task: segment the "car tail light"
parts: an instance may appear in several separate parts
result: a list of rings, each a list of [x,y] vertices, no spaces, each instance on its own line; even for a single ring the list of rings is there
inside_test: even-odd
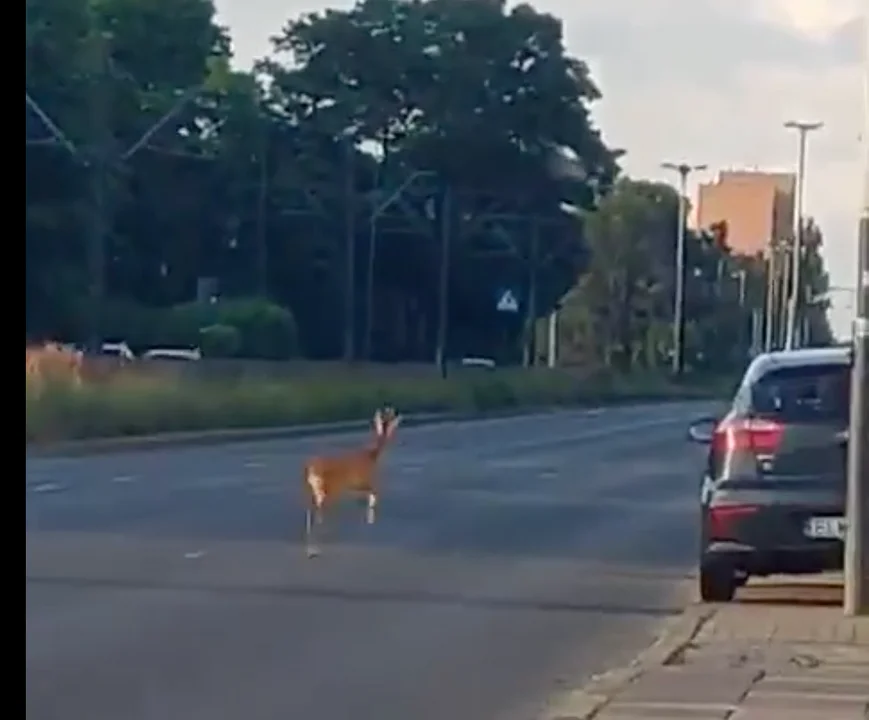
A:
[[[708,511],[708,535],[711,540],[725,540],[734,538],[733,526],[737,522],[756,513],[757,507],[753,505],[739,504],[724,504],[710,507]]]
[[[742,418],[722,421],[714,432],[712,446],[717,452],[727,453],[740,450],[750,451],[758,455],[770,455],[775,453],[779,446],[784,429],[782,425],[774,421],[755,418]]]

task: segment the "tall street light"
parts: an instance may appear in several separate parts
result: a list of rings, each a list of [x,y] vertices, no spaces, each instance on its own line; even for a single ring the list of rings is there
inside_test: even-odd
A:
[[[695,165],[684,163],[664,162],[662,168],[676,172],[679,176],[679,186],[677,236],[675,267],[675,285],[673,319],[673,349],[671,361],[673,374],[678,376],[682,373],[683,367],[684,345],[684,326],[686,245],[685,240],[687,217],[687,191],[688,177],[692,171],[702,171],[708,168],[706,164]]]
[[[824,126],[822,122],[809,122],[789,121],[784,124],[785,129],[797,131],[799,140],[796,195],[793,222],[793,233],[794,239],[790,266],[791,272],[791,285],[788,300],[788,308],[785,341],[785,350],[793,349],[794,345],[797,323],[797,316],[799,308],[800,288],[801,259],[803,243],[803,210],[806,150],[808,133],[819,129]]]

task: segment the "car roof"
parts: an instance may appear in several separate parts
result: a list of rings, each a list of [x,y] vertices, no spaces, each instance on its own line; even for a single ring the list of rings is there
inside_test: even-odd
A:
[[[753,382],[770,371],[781,368],[807,367],[825,365],[838,365],[847,366],[851,364],[852,353],[850,346],[833,346],[829,347],[804,348],[763,353],[755,357],[746,372],[745,381]]]

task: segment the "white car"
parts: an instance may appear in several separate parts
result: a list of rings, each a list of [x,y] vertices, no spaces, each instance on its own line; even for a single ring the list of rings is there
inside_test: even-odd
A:
[[[190,361],[199,361],[202,357],[200,348],[187,349],[181,348],[153,348],[146,351],[142,357],[146,360],[167,360]]]

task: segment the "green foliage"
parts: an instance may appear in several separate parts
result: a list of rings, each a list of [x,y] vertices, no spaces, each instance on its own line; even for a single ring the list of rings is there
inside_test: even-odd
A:
[[[591,360],[624,370],[667,366],[672,348],[672,325],[679,195],[669,185],[621,178],[596,212],[587,216],[586,235],[592,257],[589,269],[566,299],[561,328],[563,353],[587,362]],[[687,363],[696,370],[740,369],[747,362],[754,327],[756,342],[762,341],[762,325],[752,322],[753,309],[758,314],[765,306],[767,275],[764,259],[734,255],[727,245],[727,223],[718,223],[707,232],[686,232],[686,320],[685,347]],[[814,297],[826,291],[826,277],[820,252],[822,237],[812,223],[806,235],[806,258],[803,270],[804,296]],[[811,338],[820,345],[830,340],[825,306],[818,302],[804,308],[812,327]]]
[[[525,6],[436,0],[367,0],[346,11],[332,11],[288,21],[256,75],[229,70],[227,35],[216,25],[210,0],[29,0],[27,15],[27,90],[74,142],[79,153],[67,154],[60,145],[28,145],[27,327],[73,339],[84,336],[90,304],[79,301],[90,284],[87,239],[93,237],[95,208],[86,190],[98,173],[82,163],[93,151],[106,160],[104,210],[107,303],[163,308],[188,303],[200,277],[217,278],[221,297],[262,295],[293,311],[301,344],[315,357],[339,356],[344,338],[347,233],[352,232],[357,248],[355,269],[357,346],[365,325],[366,255],[371,237],[376,243],[370,322],[375,355],[396,359],[432,358],[437,320],[439,229],[426,210],[447,185],[453,189],[450,353],[518,346],[522,325],[495,312],[495,298],[505,285],[520,291],[527,285],[532,215],[549,218],[537,259],[538,315],[548,310],[573,283],[586,257],[580,224],[559,210],[562,199],[583,210],[592,210],[617,171],[615,157],[589,119],[589,107],[600,95],[583,63],[565,53],[560,20]],[[553,171],[564,154],[573,155],[585,174],[581,181]],[[382,211],[373,237],[367,228],[378,204],[401,188],[401,200]],[[168,333],[181,342],[195,323],[177,314]],[[359,148],[363,140],[378,142],[387,155],[380,162]],[[256,349],[274,357],[296,350],[286,336],[277,346]],[[29,111],[30,140],[47,136],[46,126]],[[428,173],[426,181],[410,182],[417,170]],[[104,335],[115,328],[104,319]]]
[[[239,336],[239,353],[247,357],[275,360],[288,358],[297,353],[296,329],[292,314],[285,309],[271,303],[257,299],[248,299],[215,303],[216,318],[219,324],[235,328]]]
[[[297,353],[297,345],[295,324],[291,313],[282,307],[258,298],[244,298],[210,303],[196,302],[177,305],[162,315],[163,319],[160,344],[167,345],[200,346],[207,330],[222,337],[224,342],[229,341],[225,332],[229,328],[234,332],[236,348],[230,354],[248,358],[273,360],[290,358]]]
[[[201,344],[201,329],[222,324],[238,330],[238,354],[282,359],[304,350],[312,358],[340,357],[350,324],[356,348],[370,347],[374,359],[428,361],[435,355],[442,229],[450,242],[448,355],[481,354],[509,362],[520,355],[532,285],[532,315],[541,318],[567,297],[564,347],[575,356],[622,367],[656,366],[668,352],[677,198],[668,186],[623,179],[616,184],[620,152],[606,145],[590,114],[601,93],[584,62],[566,53],[561,20],[527,5],[459,0],[359,0],[353,7],[290,18],[277,32],[272,52],[250,73],[232,69],[229,37],[216,22],[212,0],[26,0],[26,92],[62,132],[62,142],[31,106],[26,111],[26,326],[29,334],[83,340],[95,318],[104,336],[135,347]],[[745,317],[735,306],[732,272],[745,269],[755,308],[762,302],[762,270],[754,260],[731,257],[722,226],[711,239],[690,234],[688,302],[688,334],[695,363],[728,363],[744,349]],[[219,309],[191,304],[201,278],[217,280]],[[495,311],[496,298],[504,289],[512,289],[524,305],[517,317]],[[825,310],[820,302],[807,310],[815,338],[824,336]],[[808,284],[821,289],[825,272],[815,250]],[[87,295],[104,280],[105,299],[94,304]],[[252,297],[268,298],[272,305],[252,305]]]

